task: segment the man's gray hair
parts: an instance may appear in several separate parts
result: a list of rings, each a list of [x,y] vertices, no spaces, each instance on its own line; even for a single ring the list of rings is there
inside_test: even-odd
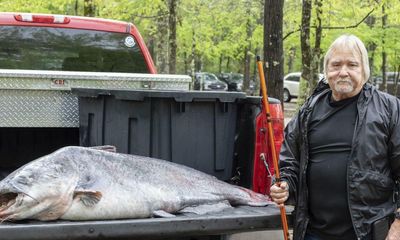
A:
[[[367,82],[370,76],[370,71],[368,55],[366,48],[364,44],[359,38],[354,35],[350,35],[346,34],[339,37],[332,43],[327,52],[324,59],[324,73],[326,78],[327,76],[327,71],[328,63],[331,57],[333,52],[338,49],[349,49],[354,52],[352,53],[359,56],[360,56],[363,71],[364,75],[364,82]]]

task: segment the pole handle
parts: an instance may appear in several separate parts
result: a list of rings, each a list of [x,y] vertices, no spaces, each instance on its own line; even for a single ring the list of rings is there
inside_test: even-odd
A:
[[[280,173],[279,168],[278,161],[276,153],[274,135],[272,127],[272,123],[269,105],[267,90],[265,78],[262,64],[260,56],[257,56],[257,62],[259,73],[260,79],[260,83],[262,95],[263,105],[266,112],[267,121],[268,125],[268,134],[270,145],[273,162],[276,180],[277,178],[277,183],[279,186],[280,182]],[[280,207],[281,220],[283,229],[284,239],[286,240],[290,240],[290,237],[288,227],[286,211],[284,204],[283,203]]]

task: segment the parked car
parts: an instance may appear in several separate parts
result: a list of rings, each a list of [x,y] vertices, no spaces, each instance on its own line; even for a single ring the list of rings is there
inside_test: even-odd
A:
[[[239,73],[220,73],[218,76],[218,78],[228,84],[228,91],[236,91],[240,92],[241,91],[245,91],[245,89],[243,89],[244,75]],[[252,80],[250,80],[248,92],[252,94],[253,95],[255,91],[256,87],[256,85],[254,81]]]
[[[194,80],[194,90],[218,91],[227,91],[228,89],[228,85],[224,82],[219,80],[214,74],[206,72],[198,72],[200,73],[195,73]]]
[[[283,98],[284,102],[291,102],[289,101],[293,98],[297,98],[299,96],[299,92],[301,72],[294,72],[286,75],[285,74],[284,81],[284,85]],[[319,80],[321,80],[325,77],[324,76],[323,74],[319,74]]]
[[[400,74],[400,73],[396,72],[386,72],[387,90],[388,93],[394,95],[395,93],[395,81],[396,77],[400,77],[397,75]],[[379,90],[383,90],[382,81],[382,76],[374,76],[376,77],[372,77],[372,82]],[[399,98],[400,94],[400,80],[398,80],[397,85],[397,94],[396,94]]]
[[[218,76],[220,80],[225,82],[228,86],[228,91],[242,91],[243,87],[243,78],[244,80],[243,74],[235,73],[222,73],[218,75]]]

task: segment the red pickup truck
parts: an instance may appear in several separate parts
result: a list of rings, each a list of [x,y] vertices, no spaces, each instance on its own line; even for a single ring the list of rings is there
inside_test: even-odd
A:
[[[273,168],[268,144],[266,120],[260,97],[250,97],[243,93],[213,92],[168,89],[168,86],[176,86],[177,78],[158,75],[148,50],[136,27],[130,23],[96,18],[24,13],[0,13],[0,133],[0,179],[24,164],[63,146],[113,144],[122,152],[145,155],[185,164],[214,175],[220,179],[268,194]],[[47,223],[29,222],[0,224],[1,239],[91,239],[178,238],[200,236],[212,239],[229,233],[279,228],[280,224],[279,211],[273,206],[263,208],[239,207],[231,211],[203,216],[179,216],[173,219],[157,219],[81,222],[53,222]],[[121,113],[112,109],[106,109],[106,100],[101,100],[109,86],[118,81],[118,88],[124,87],[124,93],[117,92],[121,102],[134,101],[140,105],[135,112],[148,111],[151,117],[139,117],[135,120],[149,128],[131,141],[123,136],[124,130],[111,130],[109,114],[103,111],[111,111],[113,116]],[[283,114],[280,101],[270,98],[270,103],[275,139],[275,147],[279,150],[283,135]],[[142,78],[150,74],[154,77],[154,82],[168,78],[166,89],[146,87],[142,84],[125,86],[137,78]],[[82,103],[101,101],[97,106],[102,111],[94,113],[99,122],[90,126],[92,110],[88,104],[82,110]],[[170,106],[179,108],[179,112],[187,114],[184,119],[187,124],[175,124]],[[158,103],[143,111],[146,100],[133,97],[139,95]],[[91,95],[82,94],[82,89],[72,89],[66,84],[77,84],[78,88],[90,87]],[[52,118],[53,113],[48,111],[50,102],[63,106],[53,112],[58,118]],[[169,106],[154,113],[156,106],[163,106],[164,102],[170,101]],[[101,78],[102,85],[95,82]],[[57,95],[46,96],[50,93]]]

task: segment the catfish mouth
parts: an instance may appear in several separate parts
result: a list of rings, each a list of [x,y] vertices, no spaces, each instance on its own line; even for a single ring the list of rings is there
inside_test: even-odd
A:
[[[16,203],[16,200],[18,196],[18,193],[8,192],[10,193],[1,194],[0,197],[0,220],[1,222],[6,221],[9,216],[13,214],[6,211],[8,209]]]

